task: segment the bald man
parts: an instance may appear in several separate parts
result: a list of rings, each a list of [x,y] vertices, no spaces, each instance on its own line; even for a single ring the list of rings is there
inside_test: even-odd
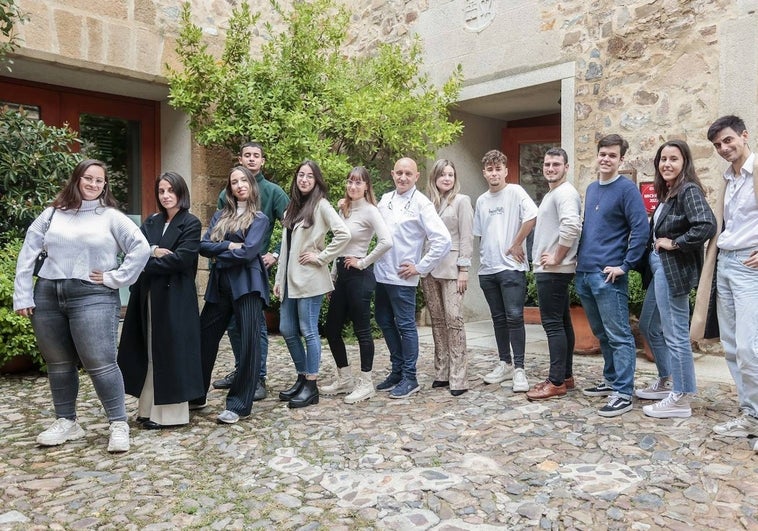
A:
[[[420,276],[430,273],[451,248],[451,236],[431,201],[416,188],[419,172],[415,161],[406,157],[397,161],[392,172],[395,189],[383,195],[378,207],[392,235],[393,247],[374,263],[376,282],[375,307],[376,320],[383,333],[390,355],[392,370],[385,380],[375,387],[380,391],[389,391],[391,398],[405,398],[420,390],[415,369],[419,351],[418,336],[415,319],[416,307],[416,291]],[[428,250],[424,253],[424,241],[428,241]]]

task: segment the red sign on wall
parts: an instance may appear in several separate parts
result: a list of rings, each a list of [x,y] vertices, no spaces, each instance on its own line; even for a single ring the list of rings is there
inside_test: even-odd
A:
[[[642,182],[638,184],[646,210],[648,214],[652,214],[657,206],[658,202],[657,195],[655,191],[653,182]]]

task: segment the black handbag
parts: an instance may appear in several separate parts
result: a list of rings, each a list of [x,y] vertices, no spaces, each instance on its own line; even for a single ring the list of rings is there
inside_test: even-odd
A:
[[[53,217],[55,212],[55,208],[54,207],[47,221],[43,235],[43,242],[42,249],[35,261],[33,272],[33,277],[38,277],[40,270],[48,256],[45,241],[45,237],[46,233],[50,226]]]

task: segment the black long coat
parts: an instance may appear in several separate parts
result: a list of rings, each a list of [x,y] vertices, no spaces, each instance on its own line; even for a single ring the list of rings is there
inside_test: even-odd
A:
[[[138,280],[130,289],[131,293],[123,326],[118,355],[118,363],[123,373],[126,393],[137,397],[141,394],[147,371],[147,300],[150,293],[151,309],[154,398],[156,405],[179,403],[204,395],[200,351],[200,332],[199,311],[195,281],[201,232],[201,223],[198,218],[183,209],[173,219],[164,234],[165,214],[157,213],[146,219],[141,229],[150,244],[169,249],[174,253],[161,258],[150,258]]]

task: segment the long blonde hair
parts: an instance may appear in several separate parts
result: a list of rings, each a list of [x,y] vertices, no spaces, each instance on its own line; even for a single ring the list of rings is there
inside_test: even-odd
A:
[[[235,166],[230,172],[225,189],[224,202],[222,213],[210,234],[211,241],[223,241],[226,235],[232,233],[242,230],[244,232],[251,226],[256,216],[259,206],[259,190],[255,177],[250,170],[242,166]],[[231,175],[237,171],[241,172],[250,186],[250,193],[248,198],[245,202],[247,207],[244,213],[238,217],[237,213],[238,201],[235,197],[231,188]]]
[[[452,161],[445,159],[440,159],[435,162],[430,173],[427,185],[427,194],[430,199],[438,210],[444,200],[451,203],[456,195],[460,190],[460,185],[456,170]],[[454,187],[443,195],[441,195],[436,185],[436,180],[440,177],[447,166],[452,167],[454,174]]]
[[[347,178],[344,197],[340,202],[340,210],[344,218],[348,218],[350,214],[351,203],[352,201],[348,193],[348,183],[351,179],[358,178],[366,184],[366,189],[364,193],[364,197],[366,201],[376,206],[376,201],[371,180],[370,175],[366,168],[362,166],[355,166],[349,173]]]

